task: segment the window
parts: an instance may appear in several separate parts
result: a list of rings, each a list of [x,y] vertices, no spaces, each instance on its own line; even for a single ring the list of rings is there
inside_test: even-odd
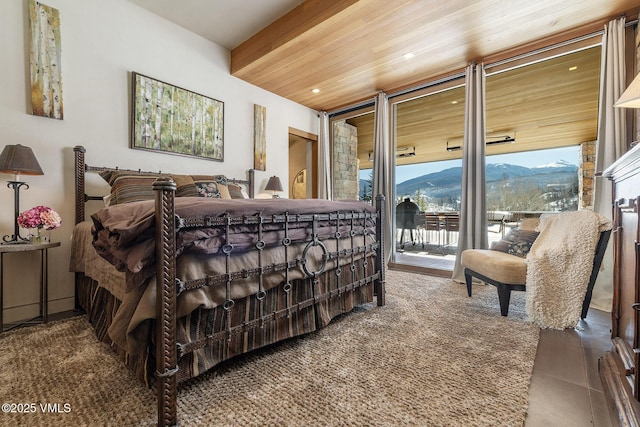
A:
[[[542,212],[575,209],[589,206],[593,172],[586,167],[595,160],[589,158],[589,146],[596,138],[601,47],[595,41],[585,40],[570,54],[565,51],[576,47],[564,46],[528,57],[518,58],[518,62],[498,64],[488,69],[486,83],[486,120],[487,210],[504,212],[504,217],[516,218],[515,212],[538,214]],[[441,262],[454,254],[457,243],[455,228],[446,228],[445,213],[460,211],[465,89],[462,78],[453,78],[418,91],[391,98],[392,123],[391,128],[395,154],[394,178],[397,204],[408,197],[417,204],[421,212],[440,214],[436,231],[426,232],[417,225],[419,239],[414,239],[408,247],[401,229],[396,232],[396,250],[392,255],[395,262],[448,270],[454,265]],[[350,116],[346,121],[357,129],[358,140],[359,196],[365,200],[371,197],[373,142],[373,113]],[[409,252],[422,255],[426,262],[407,257]]]
[[[580,194],[579,190],[580,150],[578,146],[567,147],[490,156],[486,156],[486,206],[488,211],[521,212],[535,212],[577,210],[579,205]]]

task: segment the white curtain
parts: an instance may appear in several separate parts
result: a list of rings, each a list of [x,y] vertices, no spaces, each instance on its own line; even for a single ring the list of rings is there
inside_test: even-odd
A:
[[[393,178],[390,173],[393,159],[390,141],[389,126],[389,112],[388,97],[384,92],[380,92],[376,97],[375,101],[374,124],[374,157],[373,180],[373,189],[372,196],[375,198],[379,194],[385,195],[385,200],[386,220],[383,226],[384,249],[387,262],[390,258],[393,244],[392,238],[393,208]]]
[[[612,20],[605,28],[602,45],[600,91],[598,115],[598,125],[596,149],[596,172],[601,172],[626,152],[626,132],[625,109],[613,107],[626,88],[625,57],[625,17],[616,20]],[[605,311],[611,311],[613,294],[613,267],[612,244],[609,244],[593,292],[591,307]],[[612,184],[608,180],[596,177],[594,197],[594,211],[610,218],[612,217]]]
[[[488,248],[486,204],[485,197],[486,189],[485,160],[485,72],[483,64],[472,64],[467,67],[465,79],[466,90],[465,95],[465,106],[463,152],[461,205],[460,214],[460,231],[452,279],[457,281],[464,282],[464,270],[460,262],[460,254],[464,249]]]
[[[332,200],[330,156],[330,144],[329,121],[328,112],[321,111],[319,114],[318,159],[318,198],[321,199]]]

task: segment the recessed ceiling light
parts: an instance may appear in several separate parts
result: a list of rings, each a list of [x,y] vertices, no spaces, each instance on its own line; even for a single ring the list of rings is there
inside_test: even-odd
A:
[[[572,71],[577,70],[578,67],[576,66],[571,66],[569,69],[569,71]]]
[[[415,55],[411,52],[409,52],[403,55],[404,59],[408,59],[406,60],[413,58]]]
[[[315,93],[319,93],[320,91],[320,89],[316,88],[312,89],[312,92]]]
[[[456,104],[459,102],[457,100],[453,100],[452,102],[451,100],[451,104]]]

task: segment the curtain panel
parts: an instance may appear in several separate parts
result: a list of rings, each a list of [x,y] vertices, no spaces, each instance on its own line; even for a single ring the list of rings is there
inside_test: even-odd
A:
[[[383,224],[384,242],[384,248],[387,263],[390,258],[393,245],[393,238],[392,229],[394,214],[394,205],[393,201],[394,193],[394,178],[391,173],[394,159],[390,142],[389,123],[389,109],[388,96],[383,92],[379,92],[375,99],[374,124],[374,157],[373,180],[373,189],[372,196],[375,197],[380,194],[385,195],[385,208],[388,220]]]
[[[319,114],[318,157],[318,199],[332,200],[330,153],[330,148],[329,117],[327,112],[321,111]]]
[[[486,125],[485,108],[485,72],[483,64],[470,64],[466,70],[465,83],[466,87],[464,125],[462,182],[459,237],[452,278],[457,281],[464,282],[464,270],[460,262],[461,252],[466,249],[483,249],[488,247],[486,203],[485,142]]]
[[[596,148],[596,172],[601,172],[613,163],[626,152],[626,132],[625,109],[613,107],[615,103],[622,94],[626,88],[625,55],[625,17],[616,20],[612,20],[605,27],[602,42],[601,71],[598,113],[598,124]],[[605,311],[611,311],[613,298],[613,263],[612,244],[607,249],[594,287],[592,301],[590,306]],[[608,180],[601,178],[596,178],[594,194],[594,211],[612,219],[612,185]]]

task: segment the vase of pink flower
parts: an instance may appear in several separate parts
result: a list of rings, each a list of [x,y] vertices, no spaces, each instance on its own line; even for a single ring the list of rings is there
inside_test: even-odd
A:
[[[21,213],[17,219],[19,225],[24,228],[31,229],[35,229],[35,234],[32,234],[32,243],[39,244],[43,242],[44,237],[46,241],[46,236],[43,236],[43,232],[52,230],[58,228],[62,223],[61,217],[59,215],[55,210],[45,206],[37,206]]]

